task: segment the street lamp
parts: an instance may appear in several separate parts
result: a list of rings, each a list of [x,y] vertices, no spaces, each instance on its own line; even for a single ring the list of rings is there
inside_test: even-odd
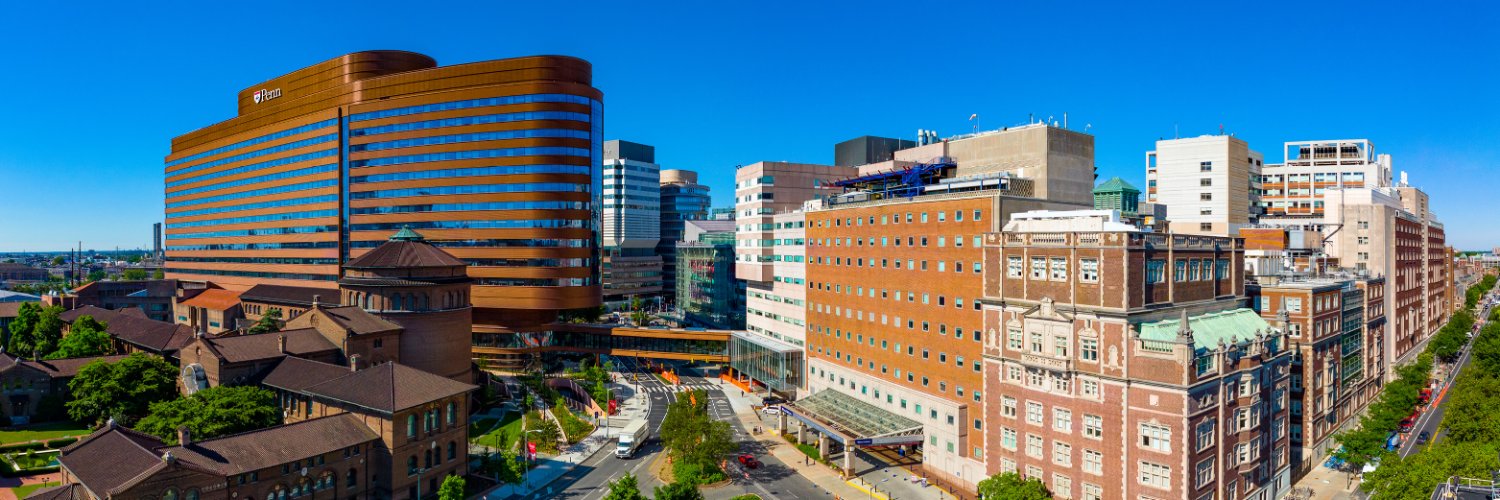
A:
[[[523,450],[526,458],[526,465],[523,471],[523,475],[526,486],[528,489],[530,487],[529,478],[529,473],[531,457],[529,450]],[[526,434],[533,433],[541,433],[541,429],[535,429],[531,430],[523,430],[523,438]]]

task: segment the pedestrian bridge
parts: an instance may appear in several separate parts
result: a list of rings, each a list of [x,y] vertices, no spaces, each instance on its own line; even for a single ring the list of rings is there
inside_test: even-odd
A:
[[[551,324],[547,331],[494,333],[474,333],[472,351],[479,358],[508,357],[537,353],[581,353],[654,359],[664,359],[724,363],[728,362],[728,346],[732,331],[691,328],[640,327],[602,324]]]

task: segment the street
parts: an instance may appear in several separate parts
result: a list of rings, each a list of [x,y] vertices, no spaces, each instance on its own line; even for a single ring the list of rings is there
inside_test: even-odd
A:
[[[1439,428],[1452,385],[1462,370],[1470,364],[1473,341],[1472,337],[1462,349],[1459,358],[1454,364],[1454,368],[1449,372],[1439,393],[1435,395],[1434,400],[1426,411],[1419,417],[1398,453],[1403,459],[1428,445],[1416,445],[1416,437],[1423,432],[1429,432],[1429,445],[1443,438],[1444,434]],[[1476,318],[1476,325],[1481,327],[1486,323],[1491,307],[1487,305]]]

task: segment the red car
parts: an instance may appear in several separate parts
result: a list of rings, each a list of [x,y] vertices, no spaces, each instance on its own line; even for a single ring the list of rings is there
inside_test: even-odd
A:
[[[756,459],[753,454],[743,454],[738,456],[738,462],[750,469],[755,469],[761,466],[761,462]]]

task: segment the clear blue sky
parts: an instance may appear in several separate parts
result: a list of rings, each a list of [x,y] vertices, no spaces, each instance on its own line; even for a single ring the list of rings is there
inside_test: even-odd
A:
[[[1369,138],[1433,198],[1432,205],[1461,249],[1500,245],[1492,186],[1500,185],[1500,43],[1494,33],[1500,14],[1490,3],[1284,4],[1196,2],[1148,12],[1135,3],[1033,2],[908,2],[825,5],[821,2],[684,2],[648,8],[645,2],[364,2],[335,7],[332,2],[257,1],[227,3],[24,2],[8,5],[0,25],[0,46],[7,47],[0,91],[0,251],[61,249],[80,239],[94,249],[150,246],[150,223],[162,220],[162,164],[172,136],[232,117],[238,89],[353,50],[402,49],[426,53],[445,64],[545,53],[581,56],[594,64],[596,86],[605,91],[605,136],[653,144],[664,167],[698,170],[721,206],[731,203],[733,167],[761,160],[832,162],[834,142],[866,134],[911,138],[919,127],[950,135],[968,131],[970,114],[979,112],[984,129],[1021,123],[1032,113],[1092,125],[1101,179],[1116,175],[1141,185],[1143,153],[1178,126],[1183,136],[1213,133],[1221,124],[1278,163],[1283,140]]]

